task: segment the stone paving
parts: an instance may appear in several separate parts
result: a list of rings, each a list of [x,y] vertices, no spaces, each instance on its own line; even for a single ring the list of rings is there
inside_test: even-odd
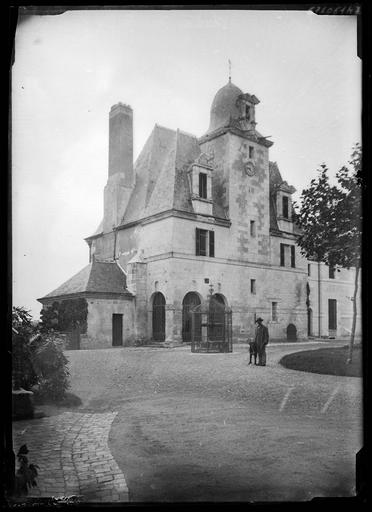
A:
[[[16,454],[21,444],[26,444],[29,450],[29,462],[39,465],[38,485],[29,492],[29,497],[46,497],[79,496],[82,502],[129,502],[125,477],[112,456],[108,446],[109,432],[117,412],[95,413],[64,412],[56,415],[39,419],[18,421],[13,423],[13,445]]]

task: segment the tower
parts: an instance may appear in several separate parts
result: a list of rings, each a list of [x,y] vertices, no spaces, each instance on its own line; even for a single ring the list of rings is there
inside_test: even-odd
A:
[[[269,161],[268,148],[273,144],[256,131],[256,106],[259,102],[256,96],[245,93],[230,81],[216,93],[211,107],[209,128],[205,135],[198,140],[203,152],[213,156],[214,171],[212,188],[214,197],[219,197],[222,201],[224,210],[231,223],[231,257],[237,257],[244,261],[269,263]]]

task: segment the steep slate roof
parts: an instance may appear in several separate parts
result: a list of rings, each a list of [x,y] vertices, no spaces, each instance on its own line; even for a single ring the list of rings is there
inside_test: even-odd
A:
[[[286,182],[283,180],[277,164],[276,162],[269,162],[269,177],[270,195],[269,202],[270,224],[270,229],[279,231],[279,227],[277,221],[277,212],[275,200],[276,197],[274,191],[281,185]],[[301,234],[301,230],[295,221],[293,224],[293,234]]]
[[[41,302],[45,299],[63,297],[63,296],[84,293],[99,293],[122,294],[130,294],[126,288],[126,277],[124,273],[115,262],[102,262],[93,260],[90,264],[85,267],[71,278],[56,289],[40,299],[37,299]]]
[[[172,130],[156,124],[135,164],[136,183],[121,223],[125,224],[159,213],[173,209],[194,213],[191,198],[191,193],[188,175],[188,171],[192,163],[196,161],[201,152],[197,138],[193,135],[177,130]],[[213,215],[225,218],[223,207],[218,202],[214,206]]]
[[[279,186],[283,181],[282,177],[277,164],[276,162],[271,162],[270,160],[269,165],[269,175],[270,187],[270,191],[277,185]]]

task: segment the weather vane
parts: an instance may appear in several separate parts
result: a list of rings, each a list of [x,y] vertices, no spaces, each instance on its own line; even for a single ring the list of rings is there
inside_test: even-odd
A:
[[[229,71],[229,82],[231,82],[231,61],[232,60],[228,59]]]

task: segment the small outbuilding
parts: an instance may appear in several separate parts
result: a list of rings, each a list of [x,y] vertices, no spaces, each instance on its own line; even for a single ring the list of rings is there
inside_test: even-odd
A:
[[[97,261],[94,257],[91,262],[78,273],[55,290],[44,297],[38,299],[43,305],[42,318],[49,318],[50,325],[54,325],[56,331],[63,332],[66,336],[66,348],[75,349],[108,348],[112,346],[121,346],[129,344],[132,340],[134,329],[134,295],[126,288],[126,274],[116,262]]]

